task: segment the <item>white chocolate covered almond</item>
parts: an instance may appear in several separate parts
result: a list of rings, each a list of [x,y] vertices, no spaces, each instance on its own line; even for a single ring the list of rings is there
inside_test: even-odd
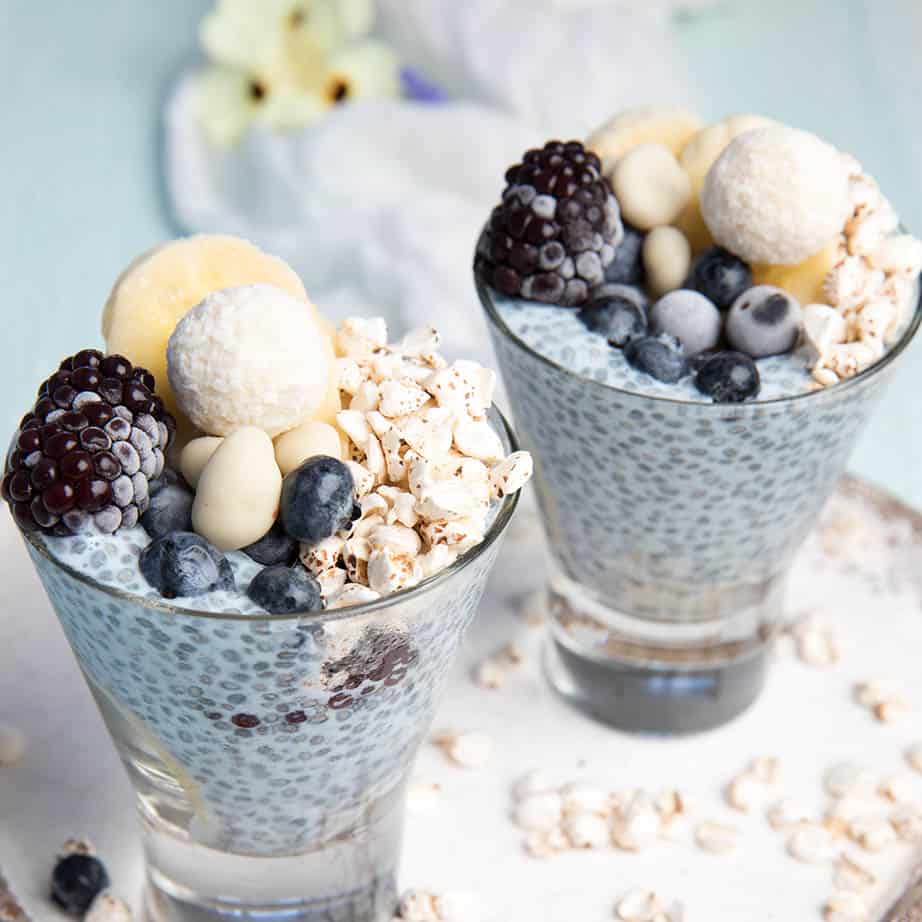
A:
[[[324,422],[311,421],[302,424],[278,437],[275,441],[275,458],[283,476],[294,470],[309,458],[321,455],[329,456],[342,460],[342,444],[338,431],[332,426]]]
[[[242,427],[226,438],[202,470],[192,510],[194,530],[223,551],[240,549],[262,538],[274,524],[278,510],[282,481],[271,439],[264,431],[255,427]]]

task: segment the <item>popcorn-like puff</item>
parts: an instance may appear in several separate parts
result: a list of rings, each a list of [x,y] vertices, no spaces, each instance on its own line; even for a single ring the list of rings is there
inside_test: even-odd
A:
[[[332,539],[301,551],[304,564],[319,579],[328,608],[338,608],[412,586],[451,565],[458,557],[484,540],[491,502],[522,488],[532,474],[531,458],[525,451],[506,457],[501,440],[486,418],[497,379],[494,373],[473,362],[461,360],[449,365],[436,350],[439,335],[430,328],[412,331],[396,344],[388,345],[384,322],[352,319],[343,322],[337,334],[336,376],[342,393],[349,397],[348,408],[337,413],[336,422],[351,444],[348,466],[353,477],[357,512],[351,525]],[[369,597],[352,587],[368,588]]]

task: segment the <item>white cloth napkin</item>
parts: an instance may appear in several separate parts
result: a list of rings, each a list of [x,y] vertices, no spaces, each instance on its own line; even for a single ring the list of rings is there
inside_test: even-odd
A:
[[[298,134],[281,135],[257,127],[235,149],[217,150],[203,137],[193,109],[193,70],[178,80],[165,105],[165,183],[173,215],[186,232],[222,232],[242,235],[291,262],[320,308],[335,318],[352,313],[385,314],[396,331],[424,323],[439,327],[450,350],[484,356],[489,351],[471,279],[471,261],[478,232],[502,192],[504,170],[528,148],[555,136],[580,137],[619,108],[656,101],[683,102],[687,91],[671,49],[666,0],[445,0],[380,0],[379,30],[396,48],[401,58],[447,88],[454,102],[439,106],[396,100],[369,100],[346,105]]]

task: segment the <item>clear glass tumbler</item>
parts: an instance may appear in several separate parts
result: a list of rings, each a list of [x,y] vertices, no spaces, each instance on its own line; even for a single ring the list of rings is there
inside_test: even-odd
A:
[[[101,585],[54,560],[41,540],[26,534],[27,548],[136,790],[147,863],[146,911],[150,922],[320,922],[377,922],[391,919],[396,901],[395,870],[400,856],[405,784],[417,749],[426,736],[440,692],[465,632],[473,617],[517,499],[513,494],[501,502],[484,541],[442,572],[415,587],[365,605],[304,615],[254,616],[203,613],[154,602]],[[514,450],[512,434],[496,412],[492,418],[508,450]]]
[[[490,290],[477,283],[520,438],[535,460],[535,483],[549,551],[548,599],[551,633],[544,664],[550,681],[567,700],[601,720],[622,729],[658,732],[694,732],[720,725],[746,709],[757,697],[764,683],[769,645],[781,611],[786,576],[794,554],[813,527],[897,361],[920,326],[920,306],[900,340],[880,362],[858,376],[832,387],[788,398],[748,404],[692,403],[626,392],[575,373],[541,356],[510,331],[497,310]]]

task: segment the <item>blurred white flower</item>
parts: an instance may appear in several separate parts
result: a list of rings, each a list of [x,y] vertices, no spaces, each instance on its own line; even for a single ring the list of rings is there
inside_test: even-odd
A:
[[[199,40],[211,63],[198,80],[197,107],[198,117],[211,143],[228,147],[240,139],[252,123],[261,122],[279,131],[295,130],[314,122],[333,106],[354,99],[372,96],[395,96],[400,94],[399,64],[396,55],[383,43],[363,38],[374,24],[373,0],[225,0],[219,0],[214,10],[201,23]]]

